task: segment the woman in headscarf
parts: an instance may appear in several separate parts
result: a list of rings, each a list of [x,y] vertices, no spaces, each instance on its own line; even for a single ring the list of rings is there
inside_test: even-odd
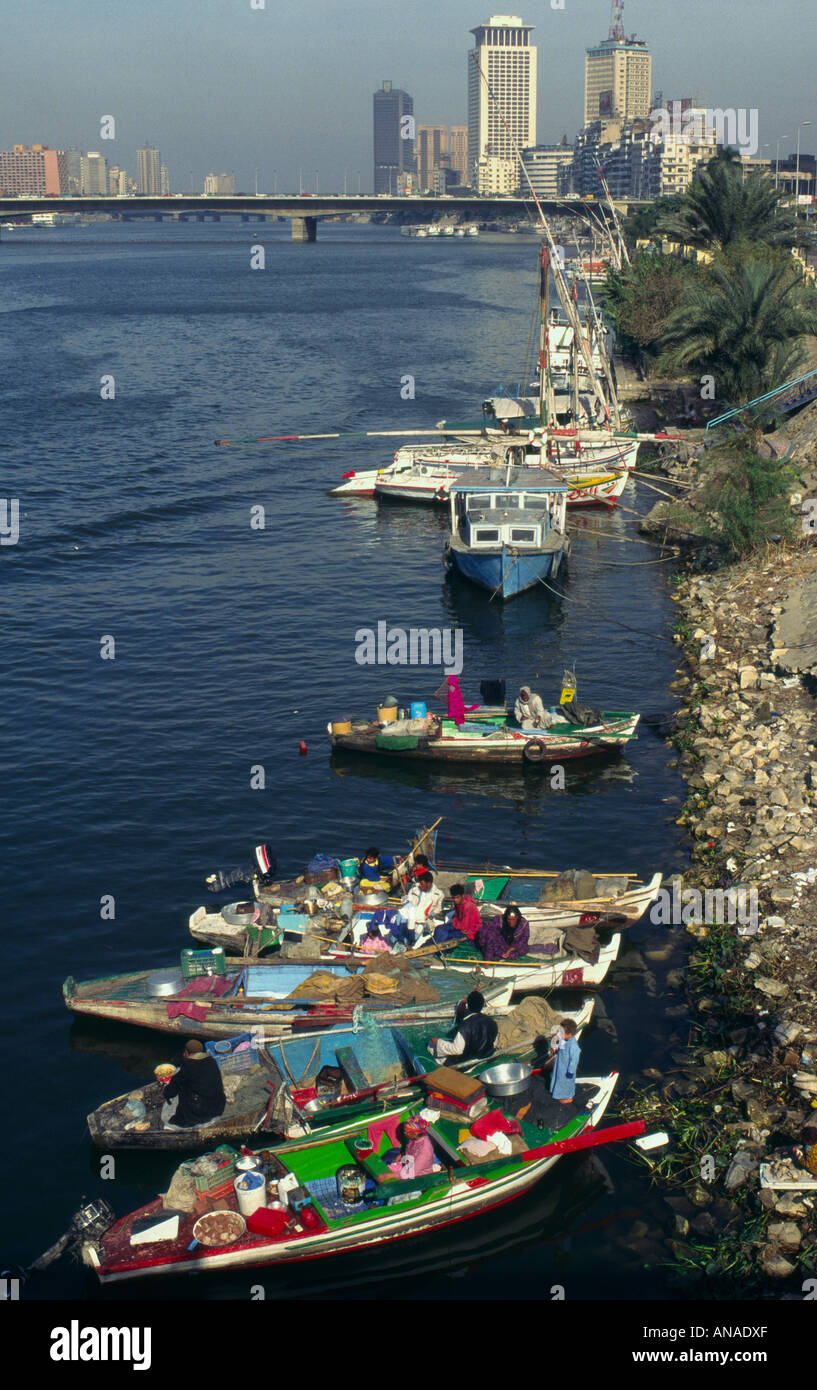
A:
[[[484,921],[478,936],[478,944],[486,960],[500,961],[516,959],[527,953],[529,941],[529,923],[521,914],[517,904],[510,904],[504,913]]]
[[[401,1126],[401,1148],[384,1154],[383,1159],[394,1175],[403,1179],[411,1179],[440,1169],[428,1131],[428,1122],[418,1116],[408,1118]]]

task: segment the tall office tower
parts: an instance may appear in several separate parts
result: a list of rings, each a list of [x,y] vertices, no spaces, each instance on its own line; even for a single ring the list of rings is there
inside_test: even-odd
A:
[[[468,129],[467,125],[450,126],[449,139],[449,149],[450,167],[457,176],[457,182],[461,184],[467,183],[468,175]]]
[[[106,196],[108,192],[108,166],[107,159],[98,152],[90,151],[81,158],[81,170],[80,183],[82,196]]]
[[[81,153],[77,147],[69,146],[65,152],[67,179],[67,193],[79,196],[81,188]]]
[[[448,127],[443,125],[417,125],[416,131],[415,158],[419,189],[426,190],[433,188],[434,169],[440,165],[442,156],[448,154]]]
[[[536,82],[537,48],[529,43],[533,27],[525,25],[518,16],[495,15],[473,30],[475,45],[468,58],[468,172],[470,185],[482,194],[510,194],[516,192],[520,181],[519,161],[514,151],[514,144],[520,149],[536,145]],[[486,89],[486,80],[494,96]]]
[[[162,196],[170,196],[171,191],[169,171],[166,165],[162,164],[160,167],[160,190]]]
[[[614,0],[609,37],[596,47],[586,50],[585,89],[585,125],[604,118],[636,119],[649,117],[651,105],[652,58],[645,42],[634,35],[627,39],[623,27],[623,0]]]
[[[30,147],[17,144],[10,150],[0,151],[0,191],[6,195],[46,196],[63,194],[67,192],[68,185],[65,155],[64,151],[55,151],[44,145],[36,144]]]
[[[137,189],[139,194],[146,196],[161,196],[161,170],[160,153],[155,147],[147,146],[137,149]]]
[[[405,187],[405,180],[400,177],[412,172],[415,160],[414,109],[412,96],[401,89],[394,89],[391,82],[384,81],[381,89],[373,95],[374,194],[397,194],[399,182]]]

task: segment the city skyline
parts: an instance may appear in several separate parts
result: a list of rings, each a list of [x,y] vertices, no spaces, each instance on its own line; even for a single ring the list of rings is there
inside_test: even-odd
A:
[[[471,29],[488,21],[495,7],[456,0],[441,13],[429,0],[415,0],[411,27],[395,28],[396,7],[363,0],[339,16],[332,0],[316,0],[308,13],[284,14],[237,4],[229,16],[216,0],[179,0],[172,17],[154,0],[145,0],[138,13],[112,13],[104,0],[75,0],[68,14],[53,0],[40,0],[5,17],[5,48],[14,55],[13,71],[0,92],[0,148],[21,144],[99,151],[114,166],[136,173],[136,149],[150,142],[159,147],[176,189],[201,188],[206,174],[218,168],[235,172],[236,188],[252,192],[258,167],[260,190],[297,190],[300,176],[304,187],[338,191],[372,187],[371,99],[385,77],[412,94],[417,124],[463,125],[467,118],[467,55],[473,43]],[[662,14],[644,0],[625,0],[625,31],[646,41],[653,56],[653,88],[698,93],[712,106],[758,108],[761,148],[783,136],[782,153],[793,152],[797,125],[813,119],[803,134],[802,150],[813,151],[816,126],[806,64],[783,85],[773,79],[775,71],[789,71],[792,34],[812,16],[808,0],[779,0],[772,25],[767,0],[742,0],[714,8],[708,0],[683,0]],[[539,50],[537,142],[546,145],[573,138],[583,124],[585,52],[608,36],[609,0],[564,1],[564,10],[540,1],[515,7]],[[100,138],[100,120],[109,114],[117,121],[114,141]],[[89,61],[89,37],[107,56],[101,68]],[[701,43],[689,43],[697,27]]]

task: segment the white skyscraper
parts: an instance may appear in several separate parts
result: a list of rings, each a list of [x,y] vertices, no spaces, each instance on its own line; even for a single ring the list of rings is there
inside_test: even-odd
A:
[[[517,15],[495,15],[473,30],[475,46],[468,58],[468,167],[471,186],[482,194],[515,193],[521,180],[519,162],[514,152],[514,141],[520,150],[536,144],[536,109],[537,49],[529,43],[533,26],[525,25]],[[493,99],[486,88],[485,79],[493,94]]]

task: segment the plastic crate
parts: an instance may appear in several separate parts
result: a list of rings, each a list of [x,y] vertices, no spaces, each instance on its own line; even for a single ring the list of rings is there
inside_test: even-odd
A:
[[[191,949],[182,949],[180,959],[182,975],[186,981],[196,977],[210,974],[217,975],[225,975],[225,953],[223,947],[215,947],[210,949],[199,950]]]
[[[208,1156],[218,1160],[218,1168],[211,1174],[198,1174],[190,1172],[191,1164],[196,1160],[191,1160],[183,1165],[188,1174],[193,1180],[197,1192],[206,1193],[209,1197],[220,1196],[231,1190],[236,1173],[236,1162],[239,1156],[238,1151],[227,1145],[221,1145]]]
[[[223,1074],[234,1074],[249,1070],[258,1063],[258,1046],[250,1033],[243,1033],[234,1038],[208,1042],[204,1045],[209,1055],[215,1058]],[[230,1043],[230,1052],[220,1050],[222,1043]]]

